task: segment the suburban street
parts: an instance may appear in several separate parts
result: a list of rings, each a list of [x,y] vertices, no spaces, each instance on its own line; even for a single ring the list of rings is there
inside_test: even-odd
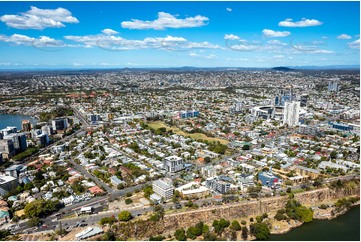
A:
[[[92,179],[99,187],[103,187],[106,191],[106,192],[110,193],[114,190],[107,185],[107,184],[100,180],[96,177],[93,175],[92,175],[86,170],[81,166],[76,163],[75,161],[70,158],[67,161],[78,171],[87,178]]]

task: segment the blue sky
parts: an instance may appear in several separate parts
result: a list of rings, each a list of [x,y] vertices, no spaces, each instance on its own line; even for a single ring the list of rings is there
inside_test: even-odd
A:
[[[260,67],[313,65],[317,66],[334,65],[360,65],[360,39],[359,35],[360,23],[360,2],[0,2],[0,69],[63,68],[110,68],[133,67],[176,67],[187,66],[210,67]]]

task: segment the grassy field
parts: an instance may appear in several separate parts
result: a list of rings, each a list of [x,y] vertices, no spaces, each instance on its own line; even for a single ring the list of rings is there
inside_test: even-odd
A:
[[[206,140],[211,142],[215,142],[219,141],[222,144],[228,145],[228,141],[223,139],[209,137],[204,134],[200,133],[195,133],[191,134],[183,131],[178,128],[166,125],[166,124],[161,121],[156,121],[154,122],[150,122],[149,121],[148,126],[154,129],[158,129],[159,128],[164,127],[168,130],[172,130],[175,133],[183,136],[193,138],[191,139],[197,140],[201,139],[202,140]]]

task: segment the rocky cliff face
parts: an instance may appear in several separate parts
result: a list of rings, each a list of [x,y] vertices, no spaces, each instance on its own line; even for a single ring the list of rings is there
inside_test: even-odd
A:
[[[199,222],[211,223],[217,219],[224,218],[228,220],[237,219],[250,216],[257,215],[284,208],[288,200],[288,196],[284,196],[282,197],[274,197],[262,199],[257,201],[243,202],[235,204],[219,206],[210,208],[199,209],[192,211],[167,215],[165,216],[163,220],[157,222],[147,221],[136,221],[118,226],[118,232],[122,233],[126,237],[131,237],[139,239],[165,233],[169,231],[173,231],[179,228],[186,228],[194,225]],[[295,194],[294,198],[302,204],[313,204],[337,199],[353,195],[359,195],[360,188],[358,183],[358,187],[354,187],[353,189],[343,189],[333,190],[326,188]]]

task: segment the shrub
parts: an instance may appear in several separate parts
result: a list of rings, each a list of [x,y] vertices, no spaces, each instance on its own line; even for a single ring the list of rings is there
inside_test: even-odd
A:
[[[321,209],[327,209],[329,207],[327,205],[323,204],[322,204],[318,207]]]
[[[128,221],[132,219],[132,214],[128,211],[123,211],[118,214],[118,219],[121,221]]]
[[[214,220],[213,224],[212,225],[214,228],[215,233],[219,234],[220,236],[226,227],[227,228],[230,224],[230,222],[229,221],[222,218],[218,221],[219,220]]]
[[[257,240],[265,240],[269,239],[270,235],[270,229],[269,229],[267,224],[263,223],[258,223],[250,225],[251,229],[251,233],[255,236]]]
[[[149,238],[149,241],[161,241],[165,239],[167,237],[165,237],[161,235],[157,235],[159,236],[154,236],[153,238],[153,236]]]
[[[234,220],[231,222],[230,229],[237,231],[240,231],[241,229],[241,227],[238,221],[236,220]]]
[[[179,241],[186,241],[187,239],[186,234],[185,236],[185,232],[183,228],[179,229],[177,229],[174,234],[175,238]]]

